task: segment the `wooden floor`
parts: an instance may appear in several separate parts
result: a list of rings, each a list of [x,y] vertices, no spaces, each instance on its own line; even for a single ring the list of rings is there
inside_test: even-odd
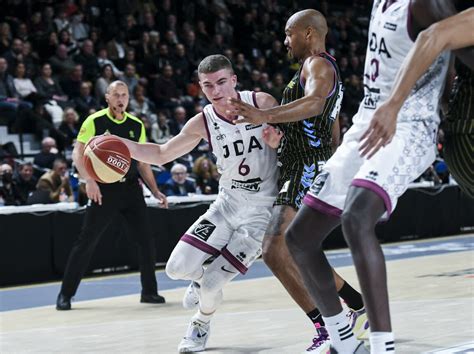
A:
[[[164,305],[147,305],[138,303],[138,295],[125,296],[73,303],[73,311],[59,312],[51,306],[1,312],[1,332],[0,353],[30,352],[46,353],[174,353],[191,317],[194,312],[185,310],[181,307],[182,289],[162,291],[168,302]],[[389,286],[393,324],[396,337],[396,353],[474,353],[474,252],[470,250],[388,261]],[[300,353],[310,344],[314,329],[305,315],[292,301],[275,278],[266,277],[230,283],[224,290],[225,301],[212,320],[212,332],[208,344],[208,353]],[[349,281],[357,284],[353,267],[342,267],[337,270]]]

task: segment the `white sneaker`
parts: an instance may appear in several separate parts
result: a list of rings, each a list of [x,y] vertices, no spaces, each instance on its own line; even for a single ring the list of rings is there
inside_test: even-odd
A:
[[[181,341],[178,347],[178,352],[181,353],[197,352],[205,350],[206,344],[210,334],[210,323],[205,323],[201,321],[196,319],[192,319],[188,327],[185,337]]]
[[[182,304],[185,309],[193,309],[197,307],[199,303],[200,289],[200,285],[196,282],[192,281],[186,290],[182,301]]]

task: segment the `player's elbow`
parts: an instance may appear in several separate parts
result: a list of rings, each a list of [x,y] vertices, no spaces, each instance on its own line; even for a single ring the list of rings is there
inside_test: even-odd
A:
[[[429,48],[433,48],[440,52],[451,49],[450,47],[449,49],[450,41],[448,40],[447,31],[448,30],[443,24],[435,23],[428,28],[419,33],[417,40],[421,41],[422,43],[426,43]]]
[[[326,100],[326,98],[325,97],[317,96],[312,96],[308,101],[308,117],[304,117],[307,118],[317,116],[323,113]]]

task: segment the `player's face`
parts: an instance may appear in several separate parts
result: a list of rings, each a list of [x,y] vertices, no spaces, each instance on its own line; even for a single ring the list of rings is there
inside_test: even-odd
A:
[[[304,54],[304,33],[295,26],[289,21],[288,22],[285,29],[285,37],[284,44],[286,47],[291,58],[300,59]]]
[[[237,76],[227,69],[222,69],[216,72],[204,74],[205,73],[199,73],[200,85],[202,90],[208,100],[214,105],[221,106],[225,106],[227,101],[227,97],[235,97],[236,95],[235,87],[237,82]]]
[[[128,88],[123,85],[118,85],[113,88],[106,95],[106,100],[111,110],[114,114],[123,114],[128,106],[129,99],[129,95]]]

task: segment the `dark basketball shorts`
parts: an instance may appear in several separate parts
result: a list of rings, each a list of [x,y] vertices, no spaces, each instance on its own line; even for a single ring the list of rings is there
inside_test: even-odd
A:
[[[317,175],[321,172],[322,168],[326,160],[310,159],[305,160],[298,160],[293,163],[283,164],[280,169],[280,174],[278,182],[279,193],[275,202],[274,201],[274,206],[279,205],[286,205],[291,206],[297,210],[302,206],[303,199]]]

